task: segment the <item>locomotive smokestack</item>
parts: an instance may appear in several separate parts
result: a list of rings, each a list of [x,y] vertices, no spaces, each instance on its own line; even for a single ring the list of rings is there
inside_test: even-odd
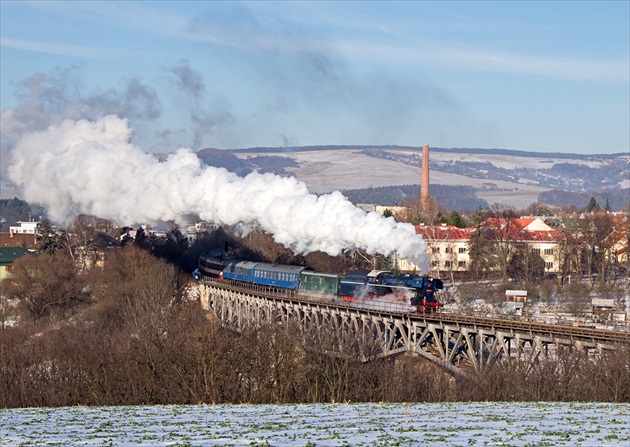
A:
[[[429,197],[429,144],[423,144],[422,161],[421,184],[420,192],[420,196],[421,204],[424,205]]]

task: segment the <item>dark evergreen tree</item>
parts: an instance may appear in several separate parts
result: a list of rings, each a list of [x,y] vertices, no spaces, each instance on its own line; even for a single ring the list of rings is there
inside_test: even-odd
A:
[[[606,200],[604,208],[605,211],[608,212],[612,211],[612,207],[611,206],[608,198],[606,198]]]
[[[448,221],[449,224],[459,228],[464,228],[466,227],[466,223],[463,218],[458,212],[454,210],[450,214]]]
[[[586,208],[586,212],[590,213],[599,211],[600,209],[600,207],[595,198],[595,197],[592,196],[590,199],[588,204]]]
[[[54,230],[51,223],[48,219],[43,219],[37,235],[36,240],[37,252],[41,254],[47,254],[52,255],[56,252],[59,247],[59,236]]]
[[[145,249],[149,248],[149,241],[145,232],[143,228],[140,227],[136,232],[136,235],[134,241],[134,245],[141,248]]]

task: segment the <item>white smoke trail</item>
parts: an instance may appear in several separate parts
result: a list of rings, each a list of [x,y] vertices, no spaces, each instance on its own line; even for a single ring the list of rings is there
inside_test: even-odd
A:
[[[67,225],[79,214],[93,215],[123,224],[152,223],[174,221],[182,225],[190,215],[197,215],[203,220],[228,225],[242,224],[249,227],[258,227],[273,235],[275,241],[299,253],[321,251],[334,256],[346,250],[363,249],[370,254],[395,254],[416,264],[424,275],[428,272],[429,260],[424,242],[411,224],[398,223],[375,212],[367,213],[356,207],[338,192],[317,197],[309,193],[305,184],[294,179],[268,174],[253,173],[245,177],[240,177],[222,168],[202,167],[198,158],[190,149],[180,149],[161,162],[130,143],[131,131],[126,120],[112,115],[93,121],[66,121],[58,127],[52,126],[45,131],[28,133],[21,138],[14,150],[9,176],[23,191],[23,200],[45,207],[52,221]]]

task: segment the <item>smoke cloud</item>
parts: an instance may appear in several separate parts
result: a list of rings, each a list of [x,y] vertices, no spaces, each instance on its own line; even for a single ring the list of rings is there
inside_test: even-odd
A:
[[[212,134],[215,128],[219,125],[224,125],[233,122],[233,115],[216,104],[211,113],[203,107],[203,94],[205,90],[204,78],[201,74],[190,67],[188,60],[182,59],[179,63],[168,70],[174,78],[174,84],[177,86],[179,95],[188,96],[188,103],[186,109],[190,117],[190,123],[193,133],[192,148],[196,150],[202,149],[203,142],[205,137]]]
[[[23,192],[22,196],[27,202],[43,206],[51,220],[66,225],[80,214],[90,214],[122,224],[154,223],[172,221],[185,225],[187,216],[195,215],[204,220],[224,225],[241,225],[247,228],[257,227],[273,235],[274,240],[298,253],[321,251],[334,256],[346,250],[363,249],[370,254],[395,254],[400,258],[408,258],[424,273],[428,273],[429,261],[424,242],[411,224],[398,223],[375,212],[367,213],[356,207],[339,192],[318,196],[309,193],[305,184],[294,179],[268,174],[252,173],[245,177],[240,177],[222,168],[202,167],[197,155],[189,149],[180,149],[161,162],[130,142],[132,132],[126,120],[113,115],[93,120],[68,120],[57,126],[50,126],[47,130],[27,133],[16,143],[8,176]]]

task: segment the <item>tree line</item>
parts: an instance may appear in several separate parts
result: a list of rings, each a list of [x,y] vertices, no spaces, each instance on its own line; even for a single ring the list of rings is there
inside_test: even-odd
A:
[[[356,355],[357,340],[350,336],[342,341],[323,331],[302,333],[295,327],[268,326],[243,334],[232,333],[201,308],[189,276],[173,263],[156,256],[150,248],[128,242],[124,247],[109,251],[103,267],[79,271],[65,250],[24,259],[20,263],[30,264],[31,276],[18,277],[10,284],[2,283],[2,295],[11,299],[23,316],[17,325],[5,326],[0,332],[0,407],[87,405],[234,403],[337,402],[352,401],[371,402],[499,400],[568,400],[630,402],[630,353],[627,348],[588,357],[581,351],[560,350],[557,355],[530,365],[513,361],[501,362],[482,372],[458,378],[419,357],[401,356],[363,362]],[[363,341],[363,353],[376,348],[376,341]],[[282,256],[282,252],[269,246],[267,256]]]

